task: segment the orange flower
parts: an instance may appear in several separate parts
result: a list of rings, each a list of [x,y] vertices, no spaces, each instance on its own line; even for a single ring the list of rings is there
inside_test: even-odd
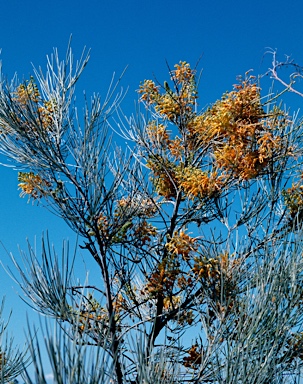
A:
[[[201,365],[202,361],[202,351],[203,350],[199,349],[198,344],[195,344],[191,346],[191,348],[186,352],[190,355],[188,356],[183,358],[183,364],[185,367],[192,368],[196,368],[197,366]]]
[[[160,97],[159,90],[159,86],[156,86],[154,82],[151,80],[145,80],[140,86],[138,93],[141,94],[141,100],[147,102],[147,104],[152,104],[156,102],[159,98]]]
[[[20,84],[17,88],[16,93],[15,91],[16,97],[16,101],[18,101],[21,105],[25,105],[31,101],[37,104],[40,99],[40,93],[36,84],[32,76],[31,79],[23,84]]]
[[[33,198],[36,199],[40,198],[48,193],[47,189],[50,185],[47,181],[43,179],[38,175],[37,175],[32,172],[27,173],[25,172],[19,172],[18,175],[18,181],[21,181],[18,185],[19,189],[21,189],[20,197],[25,197],[23,196],[28,195]]]
[[[167,242],[166,247],[170,253],[177,255],[181,255],[185,261],[186,260],[187,260],[192,252],[196,251],[197,249],[196,243],[197,239],[191,237],[182,230],[180,230],[180,232],[175,231],[172,238]]]
[[[198,168],[192,167],[187,167],[183,169],[179,169],[177,173],[177,179],[180,185],[183,189],[186,195],[192,198],[197,197],[204,198],[206,197],[211,198],[216,194],[220,193],[223,187],[223,176],[219,177],[216,172],[209,175],[205,172]]]
[[[177,193],[177,183],[175,170],[176,166],[171,162],[167,160],[163,159],[159,156],[154,156],[153,158],[149,158],[146,165],[149,168],[153,171],[153,175],[151,179],[155,187],[157,192],[160,196],[164,196],[167,199],[171,198],[175,198]]]
[[[157,148],[160,147],[167,146],[170,142],[169,137],[169,133],[168,133],[165,125],[163,124],[157,124],[154,120],[147,125],[146,130],[147,134],[152,146]]]

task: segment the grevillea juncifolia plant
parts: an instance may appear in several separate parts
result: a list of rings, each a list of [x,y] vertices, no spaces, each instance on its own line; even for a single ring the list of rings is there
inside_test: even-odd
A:
[[[150,80],[141,82],[138,93],[142,113],[125,119],[120,106],[124,94],[118,90],[120,80],[112,82],[104,100],[96,94],[79,113],[74,105],[75,85],[88,61],[86,54],[74,65],[70,48],[65,60],[59,61],[57,50],[48,58],[46,73],[34,69],[32,78],[24,82],[1,80],[0,97],[0,151],[23,170],[18,175],[20,195],[48,207],[63,219],[79,235],[79,247],[93,259],[101,277],[100,284],[74,282],[73,266],[77,261],[77,252],[71,257],[65,244],[60,258],[50,245],[48,238],[43,238],[40,256],[30,247],[23,257],[26,268],[14,257],[15,266],[20,274],[19,283],[31,305],[43,314],[53,317],[65,332],[58,332],[54,340],[47,331],[47,351],[53,367],[55,382],[121,383],[296,383],[302,369],[303,349],[302,317],[303,313],[302,279],[303,275],[301,232],[303,212],[302,151],[302,124],[281,108],[279,94],[261,95],[261,80],[248,72],[223,96],[203,111],[199,105],[199,92],[208,93],[199,84],[199,75],[187,62],[181,61],[168,71],[168,79],[163,84]],[[38,383],[45,381],[36,350],[31,348]],[[120,149],[121,140],[127,143],[127,152]],[[31,379],[27,373],[24,379],[31,384]]]

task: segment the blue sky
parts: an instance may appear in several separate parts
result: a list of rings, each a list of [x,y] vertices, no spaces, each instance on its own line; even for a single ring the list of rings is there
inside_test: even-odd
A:
[[[270,57],[264,54],[269,48],[277,49],[282,58],[284,54],[290,55],[299,63],[303,64],[303,32],[302,23],[303,1],[261,0],[248,1],[160,0],[107,0],[89,0],[85,2],[77,0],[55,0],[48,2],[33,0],[8,0],[1,3],[1,21],[0,46],[4,74],[11,78],[16,71],[20,77],[28,78],[32,70],[32,65],[45,67],[45,56],[57,46],[63,57],[70,35],[73,34],[72,45],[76,57],[80,55],[84,46],[91,49],[91,59],[78,86],[78,102],[81,109],[81,92],[85,89],[89,95],[95,92],[105,93],[113,72],[120,73],[128,66],[122,85],[128,92],[122,107],[126,115],[131,115],[135,110],[136,91],[141,80],[155,76],[162,82],[167,76],[166,61],[172,66],[181,60],[188,61],[194,66],[202,55],[199,66],[203,71],[200,89],[201,107],[216,100],[235,83],[236,76],[252,68],[256,74],[265,73],[270,63]],[[27,237],[33,243],[36,235],[38,242],[43,231],[49,230],[50,236],[60,253],[62,239],[67,237],[74,241],[75,237],[63,222],[40,207],[29,205],[25,199],[20,199],[17,187],[17,173],[9,168],[0,167],[0,240],[8,250],[18,255],[18,244],[24,249]],[[0,269],[1,286],[0,297],[6,295],[6,311],[13,309],[10,329],[14,332],[16,341],[21,343],[24,339],[22,327],[26,325],[25,313],[33,314],[15,294],[19,287]],[[9,264],[9,258],[4,249],[0,248],[0,259],[4,265]],[[302,100],[296,99],[293,104],[298,107]]]

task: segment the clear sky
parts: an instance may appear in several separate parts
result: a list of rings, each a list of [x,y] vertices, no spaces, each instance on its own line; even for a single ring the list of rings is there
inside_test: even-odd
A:
[[[270,57],[264,55],[268,48],[277,49],[283,59],[284,54],[290,55],[303,66],[303,27],[302,22],[303,0],[256,0],[252,1],[234,0],[147,0],[55,0],[49,1],[27,0],[7,0],[1,2],[1,21],[0,46],[4,74],[11,78],[16,71],[20,77],[28,78],[32,70],[32,65],[45,67],[45,56],[57,46],[63,57],[70,35],[73,35],[72,45],[75,55],[79,57],[84,46],[91,48],[91,59],[78,86],[78,102],[81,109],[81,91],[85,89],[89,95],[95,92],[105,93],[113,72],[120,73],[128,65],[122,84],[128,92],[122,107],[126,115],[130,115],[135,111],[134,102],[137,98],[136,90],[143,79],[156,77],[162,82],[167,76],[166,61],[172,66],[181,60],[187,61],[194,66],[202,55],[199,66],[203,71],[200,89],[201,107],[216,100],[227,90],[231,90],[237,76],[252,68],[256,74],[265,73],[270,63]],[[63,222],[40,207],[33,206],[24,199],[20,199],[17,187],[17,173],[8,168],[0,167],[0,240],[6,248],[17,256],[17,244],[24,248],[26,238],[33,242],[36,235],[39,240],[43,231],[49,230],[51,238],[60,252],[62,239],[67,237],[73,240],[74,236]],[[13,309],[10,329],[14,332],[16,341],[23,342],[22,329],[26,324],[26,310],[33,316],[16,294],[18,287],[0,268],[0,297],[6,295],[6,311]],[[9,265],[9,256],[0,247],[0,259],[4,265]],[[298,106],[302,100],[297,100]]]

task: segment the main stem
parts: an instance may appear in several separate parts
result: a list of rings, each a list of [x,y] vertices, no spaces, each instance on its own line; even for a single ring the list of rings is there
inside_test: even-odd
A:
[[[146,350],[146,359],[148,360],[154,347],[155,341],[159,335],[161,331],[167,323],[163,317],[164,299],[164,295],[160,292],[157,297],[156,314],[152,329],[149,335]],[[173,213],[171,217],[170,224],[166,235],[171,238],[176,228],[176,222],[178,215],[179,208],[182,198],[182,192],[178,191],[177,193],[175,205]],[[164,247],[162,259],[163,261],[167,256],[167,248]]]
[[[100,266],[103,279],[105,287],[106,301],[107,308],[109,319],[109,330],[111,338],[111,352],[114,362],[115,371],[117,379],[117,384],[123,384],[123,376],[120,359],[119,341],[117,338],[117,326],[115,316],[111,291],[111,285],[107,263],[106,256],[106,252],[100,236],[97,231],[97,240],[100,253]]]

